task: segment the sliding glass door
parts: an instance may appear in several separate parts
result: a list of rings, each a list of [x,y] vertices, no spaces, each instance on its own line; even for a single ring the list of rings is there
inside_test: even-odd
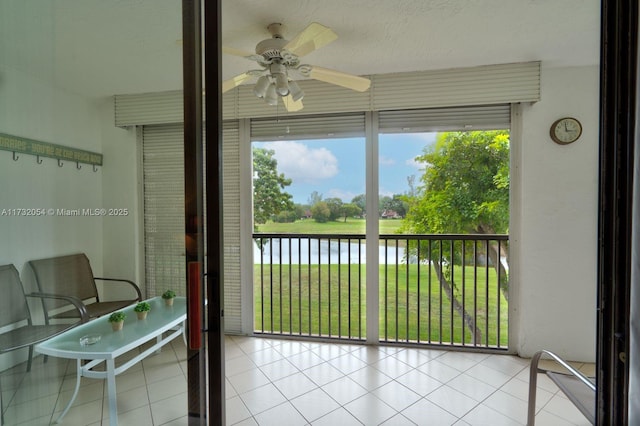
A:
[[[0,381],[2,424],[48,424],[56,420],[72,397],[76,379],[76,361],[62,357],[42,357],[37,348],[32,352],[12,331],[45,324],[41,299],[23,296],[40,290],[30,261],[84,254],[95,277],[118,278],[136,283],[143,300],[158,297],[168,289],[187,299],[187,340],[175,339],[158,353],[148,352],[151,342],[134,348],[115,363],[122,367],[114,382],[119,422],[147,419],[154,423],[223,424],[224,418],[221,264],[218,247],[221,242],[218,213],[217,167],[208,167],[208,201],[203,196],[205,181],[203,163],[218,164],[220,127],[215,127],[216,101],[210,96],[209,128],[212,136],[207,159],[202,148],[202,91],[205,85],[215,94],[216,72],[204,79],[200,66],[194,66],[206,51],[206,69],[215,69],[218,32],[203,37],[202,18],[208,23],[204,28],[219,29],[219,2],[192,1],[154,0],[119,2],[63,0],[52,2],[0,1],[0,176],[4,184],[0,186],[0,272],[0,291],[22,299],[24,316],[8,318],[9,307],[0,305]],[[79,391],[63,420],[68,424],[114,423],[105,394],[108,385],[101,379],[81,378]],[[188,101],[167,121],[179,124],[177,150],[168,157],[143,149],[146,128],[165,122],[157,115],[168,95],[185,94]],[[150,200],[145,194],[168,188],[177,206],[178,227],[170,227],[161,209],[168,199]],[[130,297],[131,286],[96,280],[100,301]],[[118,100],[144,95],[146,100],[132,115]],[[122,333],[143,329],[145,323],[128,314]],[[155,238],[158,246],[169,247],[173,257],[168,259],[148,243]],[[101,342],[117,339],[119,333],[106,328],[100,335]],[[75,326],[76,318],[49,321],[51,325]],[[90,319],[107,328],[107,315]],[[181,180],[173,179],[176,164],[184,176]],[[204,223],[214,239],[205,242]],[[215,319],[207,322],[205,314],[214,312]],[[67,291],[61,284],[53,292]],[[206,368],[209,359],[217,368]]]

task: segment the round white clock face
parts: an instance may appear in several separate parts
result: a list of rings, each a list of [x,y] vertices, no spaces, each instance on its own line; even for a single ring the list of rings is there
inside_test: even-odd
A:
[[[555,121],[550,128],[550,135],[554,142],[561,144],[568,144],[577,140],[581,135],[582,131],[582,127],[579,121],[574,118],[566,117]]]

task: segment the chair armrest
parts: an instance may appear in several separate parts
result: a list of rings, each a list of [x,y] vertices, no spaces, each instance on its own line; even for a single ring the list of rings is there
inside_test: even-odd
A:
[[[537,384],[537,374],[540,372],[546,372],[547,370],[538,367],[539,361],[543,355],[547,355],[567,370],[571,375],[575,377],[592,391],[596,392],[596,387],[589,379],[558,356],[552,352],[546,350],[542,350],[535,353],[532,358],[530,366],[529,385],[528,411],[527,422],[527,426],[534,426],[535,422],[535,408]]]
[[[81,319],[81,323],[89,322],[90,317],[84,304],[81,300],[75,297],[56,294],[45,293],[37,292],[33,292],[25,295],[28,297],[47,298],[55,299],[64,300],[70,303],[77,309],[80,314]]]
[[[140,290],[138,286],[132,281],[125,279],[106,278],[94,277],[94,280],[108,281],[115,282],[123,282],[128,284],[132,286],[135,290],[137,294],[137,300],[139,303],[142,299],[142,295]]]

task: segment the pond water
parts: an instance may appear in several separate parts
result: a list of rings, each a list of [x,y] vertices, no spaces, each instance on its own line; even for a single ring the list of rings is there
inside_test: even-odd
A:
[[[286,264],[339,264],[353,264],[366,264],[366,247],[364,243],[334,240],[321,240],[301,238],[283,238],[267,241],[263,247],[262,259],[265,264],[277,264],[281,263]],[[396,256],[399,263],[403,260],[405,252],[404,247],[388,247],[386,250],[388,263],[396,263]],[[260,249],[254,240],[253,251],[254,263],[260,264]],[[379,246],[379,264],[385,264],[385,246]]]
[[[262,254],[262,261],[266,264],[310,264],[314,265],[321,264],[366,264],[366,246],[363,239],[361,243],[356,239],[351,241],[343,240],[330,240],[322,240],[295,237],[270,240],[266,238]],[[378,264],[385,264],[385,259],[388,264],[404,264],[405,251],[404,247],[395,247],[395,243],[390,242],[386,250],[386,259],[384,245],[378,245]],[[259,248],[254,239],[253,250],[254,263],[259,265],[261,256]],[[485,265],[486,258],[483,254],[479,254],[477,265]],[[508,272],[508,262],[506,257],[500,257],[504,268]],[[416,264],[417,260],[414,254],[409,259],[409,264]]]

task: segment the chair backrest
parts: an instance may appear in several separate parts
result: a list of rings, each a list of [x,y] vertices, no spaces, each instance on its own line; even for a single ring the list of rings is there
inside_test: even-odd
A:
[[[98,298],[98,293],[94,278],[89,261],[84,253],[78,254],[56,257],[46,259],[34,260],[28,262],[34,273],[38,287],[41,292],[75,297],[84,300],[91,298]],[[48,309],[61,306],[68,305],[68,302],[57,300],[45,300]]]
[[[3,294],[0,297],[0,327],[17,323],[21,321],[30,319],[28,307],[24,293],[24,290],[18,272],[12,264],[0,266],[0,292]]]

